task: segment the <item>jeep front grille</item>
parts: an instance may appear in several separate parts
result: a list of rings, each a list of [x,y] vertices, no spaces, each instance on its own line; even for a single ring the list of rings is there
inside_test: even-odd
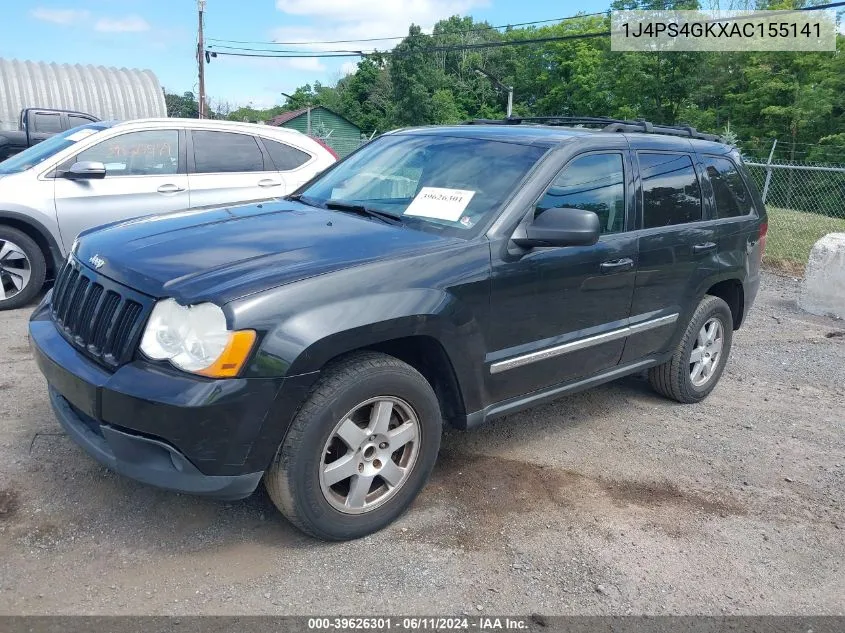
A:
[[[71,257],[58,274],[54,285],[51,308],[53,321],[64,337],[87,356],[111,368],[116,368],[132,359],[148,311],[149,301],[142,295],[97,274],[81,265]]]

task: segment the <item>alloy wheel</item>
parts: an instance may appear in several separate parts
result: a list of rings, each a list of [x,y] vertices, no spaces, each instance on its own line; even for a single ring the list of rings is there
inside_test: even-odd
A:
[[[408,479],[417,459],[420,442],[420,422],[412,407],[400,398],[380,396],[360,403],[338,422],[324,447],[319,475],[321,489],[325,498],[333,508],[347,514],[359,514],[371,511],[382,505],[395,495]]]
[[[20,293],[29,283],[32,271],[30,260],[21,248],[13,242],[0,239],[0,301],[11,299]]]
[[[724,332],[721,320],[714,316],[707,320],[698,333],[690,358],[690,378],[693,385],[697,387],[702,387],[712,378],[718,365],[724,342]]]

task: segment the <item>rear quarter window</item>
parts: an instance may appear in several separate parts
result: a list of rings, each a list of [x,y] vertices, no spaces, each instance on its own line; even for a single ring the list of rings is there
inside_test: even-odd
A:
[[[754,209],[750,193],[736,165],[729,159],[720,157],[704,156],[702,159],[712,187],[716,209],[716,217],[720,219],[749,215]]]
[[[281,142],[276,141],[266,138],[262,138],[264,144],[277,170],[282,171],[288,171],[296,169],[311,160],[312,156],[308,153]]]

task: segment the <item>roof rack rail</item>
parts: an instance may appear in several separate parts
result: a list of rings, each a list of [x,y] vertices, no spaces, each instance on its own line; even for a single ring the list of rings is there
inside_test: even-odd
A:
[[[544,116],[542,117],[511,117],[503,119],[478,119],[467,121],[466,124],[496,124],[500,125],[539,124],[558,126],[588,125],[601,126],[601,131],[610,132],[632,132],[661,134],[685,137],[718,142],[724,142],[723,138],[719,135],[700,132],[693,127],[688,125],[671,126],[667,125],[657,125],[644,120],[625,120],[606,117],[566,116]]]

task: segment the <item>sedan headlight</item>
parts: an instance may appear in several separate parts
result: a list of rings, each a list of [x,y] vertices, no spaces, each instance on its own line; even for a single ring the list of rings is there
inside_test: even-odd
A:
[[[148,321],[140,346],[141,351],[149,358],[157,360],[167,360],[176,367],[185,371],[212,377],[232,377],[237,375],[248,357],[255,339],[255,332],[251,330],[231,331],[227,329],[225,316],[221,308],[211,303],[204,303],[192,306],[182,306],[173,299],[165,299],[156,304]]]

